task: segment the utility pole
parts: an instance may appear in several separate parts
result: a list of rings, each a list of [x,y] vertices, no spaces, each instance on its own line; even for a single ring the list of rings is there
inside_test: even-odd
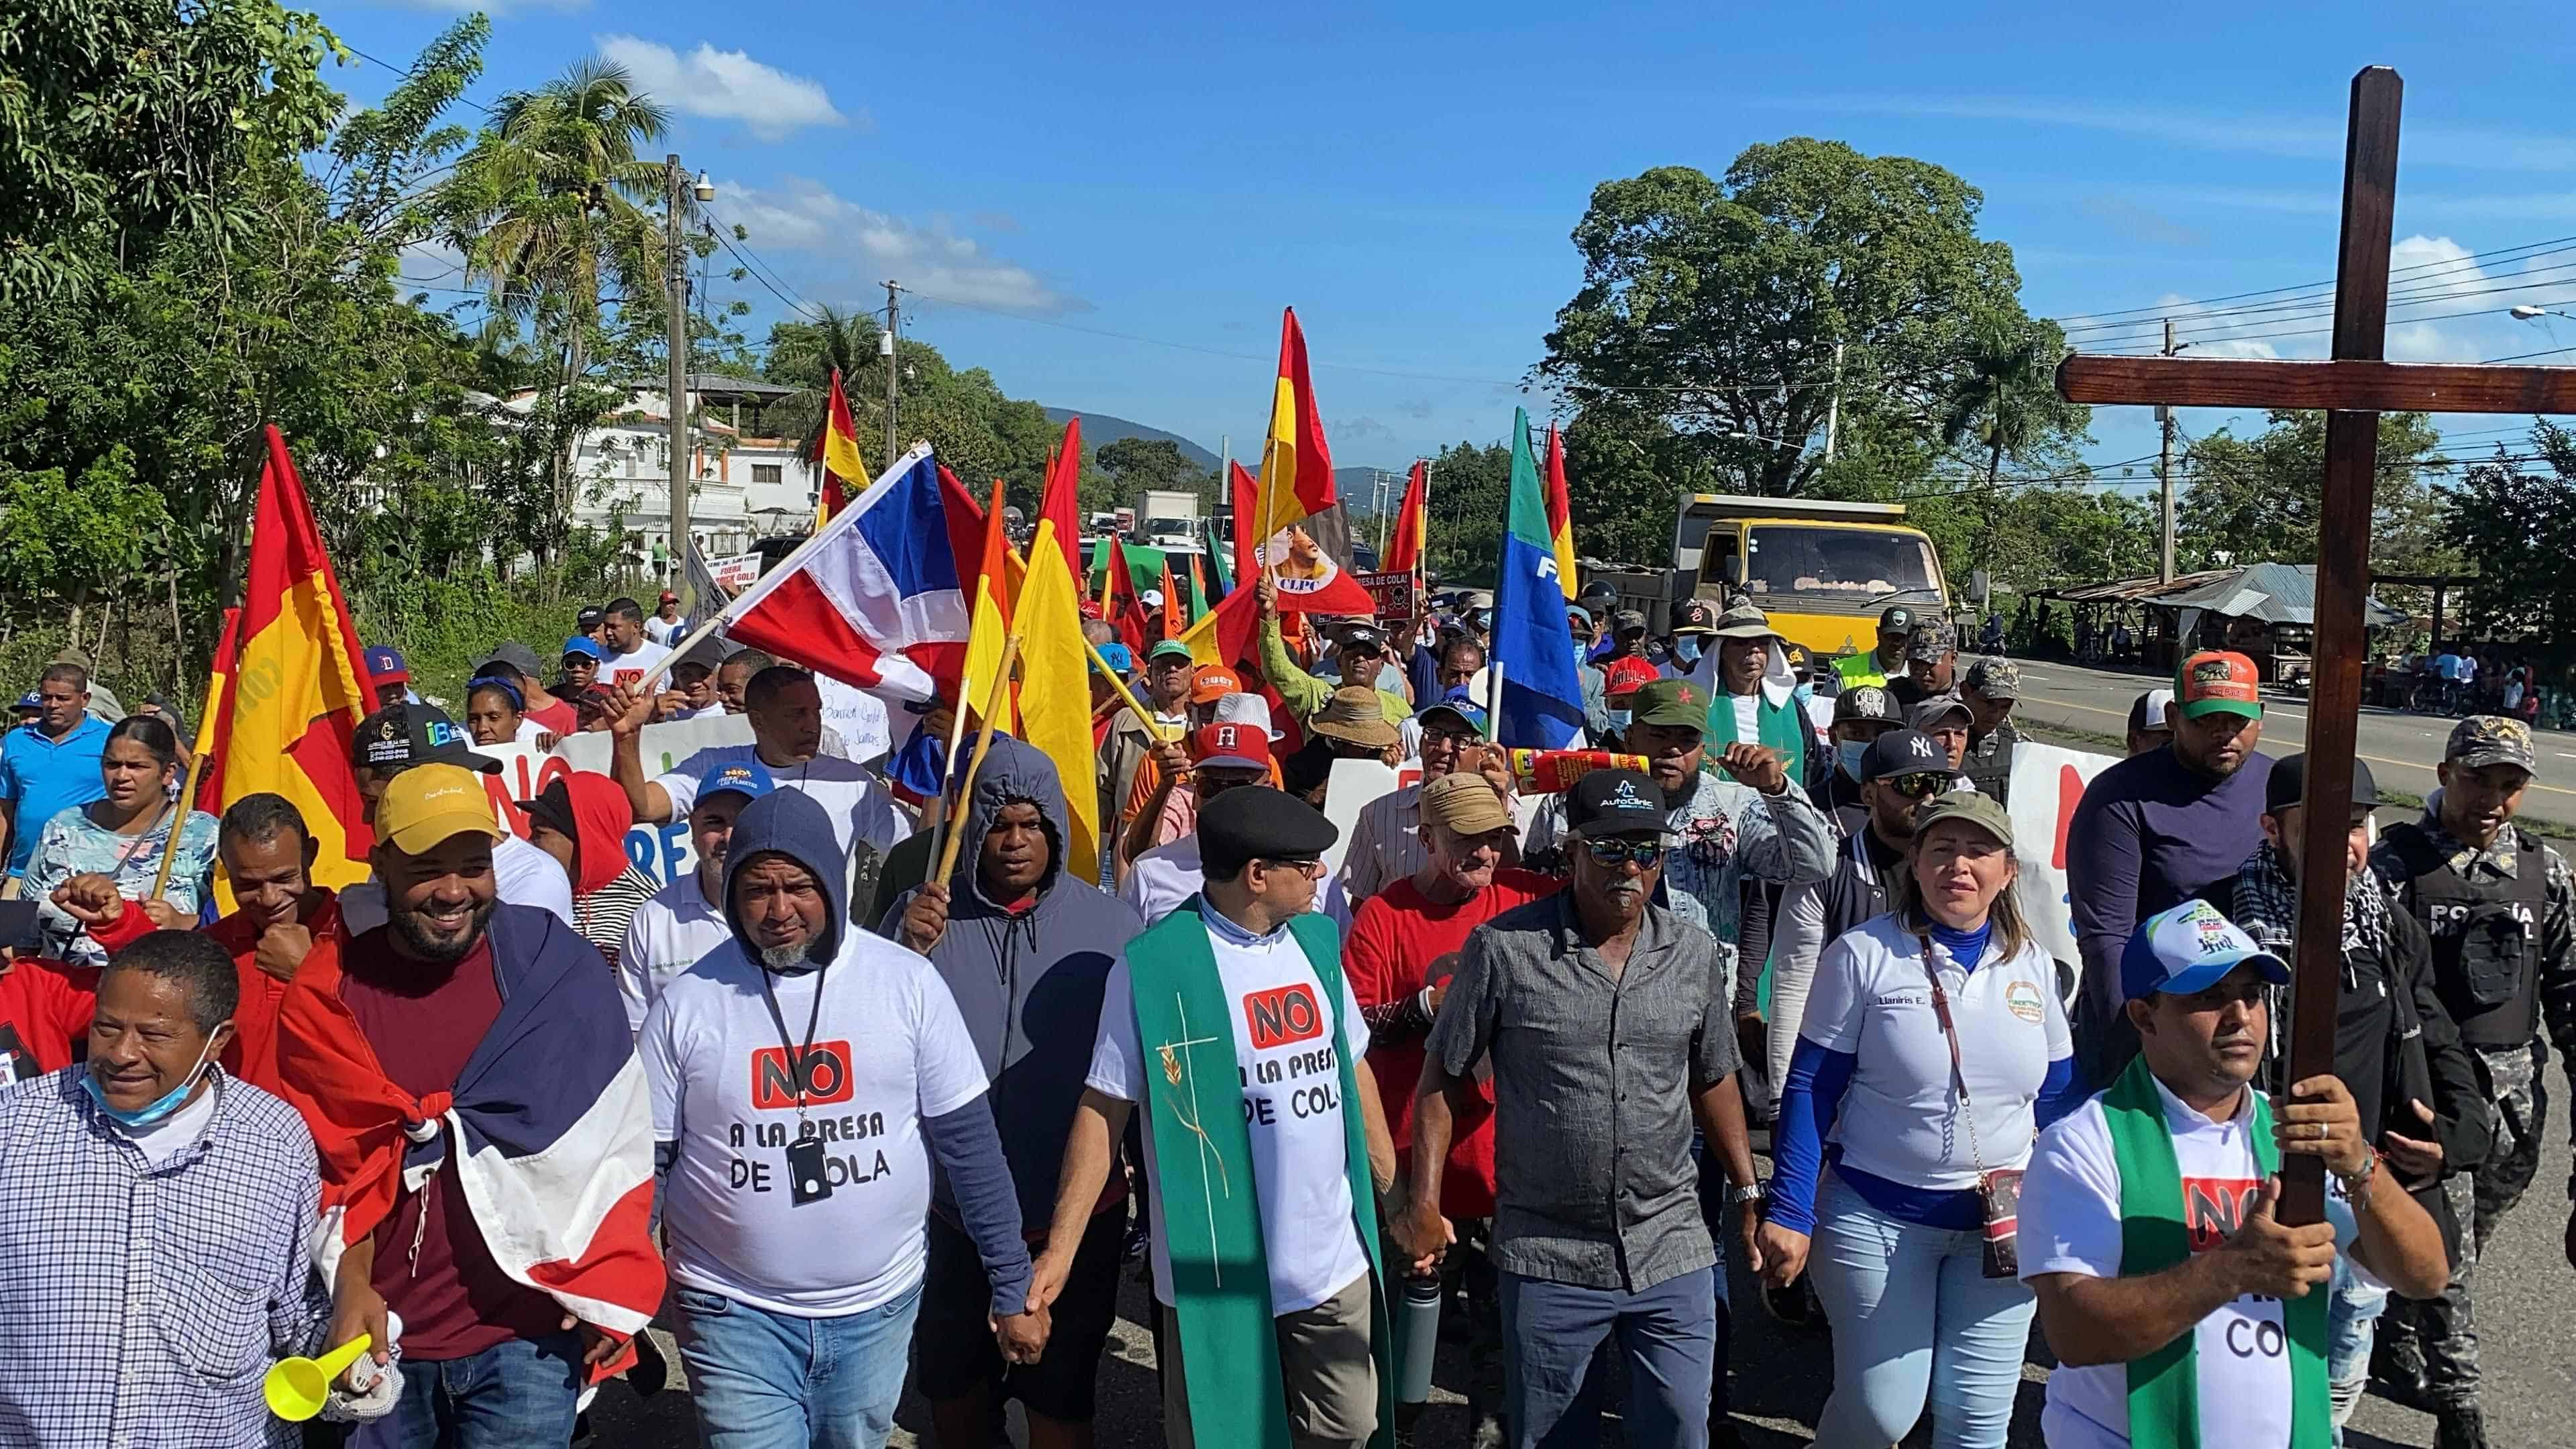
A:
[[[690,461],[687,443],[688,415],[687,372],[688,358],[687,317],[690,280],[686,271],[683,226],[686,198],[681,158],[676,152],[666,155],[666,298],[668,369],[666,404],[667,424],[668,553],[671,570],[667,586],[681,595],[684,612],[694,605],[683,560],[690,536]]]
[[[1829,463],[1835,459],[1838,429],[1839,395],[1845,347],[1844,342],[1836,343],[1832,392],[1829,399],[1829,410],[1824,453],[1825,461]]]
[[[2172,472],[2173,447],[2176,429],[2170,406],[2159,403],[2156,410],[2160,433],[2158,474],[2160,482],[2161,508],[2161,546],[2159,581],[2170,584],[2175,575],[2176,511]],[[2164,320],[2162,355],[2170,357],[2177,353],[2174,322],[2168,317]]]
[[[898,285],[893,279],[884,282],[887,298],[887,325],[881,336],[880,354],[886,366],[886,407],[887,419],[885,444],[886,466],[890,471],[901,452],[897,433],[899,360],[896,346],[899,327]]]

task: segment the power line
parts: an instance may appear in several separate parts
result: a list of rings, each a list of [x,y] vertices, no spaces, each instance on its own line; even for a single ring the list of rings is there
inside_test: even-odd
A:
[[[2147,313],[2160,315],[2177,307],[2194,307],[2249,298],[2320,289],[2332,290],[2337,282],[2330,280],[2247,291],[2191,301],[2095,312],[2073,313],[2054,320],[2064,323]],[[2392,278],[2459,265],[2467,262],[2576,243],[2576,235],[2541,242],[2521,244],[2398,268],[2391,273]]]

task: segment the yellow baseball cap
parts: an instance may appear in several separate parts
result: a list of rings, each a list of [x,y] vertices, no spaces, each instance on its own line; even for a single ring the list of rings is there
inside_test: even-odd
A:
[[[428,764],[406,769],[389,782],[376,810],[376,834],[407,855],[421,855],[457,834],[474,833],[496,841],[501,835],[492,804],[476,774],[456,764]]]

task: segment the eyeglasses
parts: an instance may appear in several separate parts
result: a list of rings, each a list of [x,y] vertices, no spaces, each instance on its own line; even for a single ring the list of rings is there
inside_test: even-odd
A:
[[[1297,871],[1310,877],[1320,873],[1324,864],[1318,857],[1290,858],[1271,857],[1263,859],[1262,863],[1269,867]]]
[[[1583,842],[1593,860],[1602,865],[1614,867],[1628,861],[1633,861],[1642,868],[1653,868],[1666,849],[1662,842],[1651,840],[1636,840],[1602,839]]]
[[[1919,800],[1941,793],[1951,782],[1948,775],[1928,772],[1921,772],[1882,777],[1882,782],[1905,798]]]

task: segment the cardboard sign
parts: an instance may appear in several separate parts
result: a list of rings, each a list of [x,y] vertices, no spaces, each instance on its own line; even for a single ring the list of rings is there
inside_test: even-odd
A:
[[[1382,627],[1401,628],[1421,616],[1422,608],[1418,576],[1410,571],[1397,572],[1355,573],[1351,576],[1366,589],[1376,603],[1376,616]]]
[[[2023,914],[2037,943],[2058,961],[2081,964],[2073,932],[2066,868],[2067,834],[2074,813],[2090,780],[2117,761],[2113,757],[2021,741],[2015,745],[2008,798],[2018,866],[2018,890]]]
[[[499,773],[480,776],[499,823],[524,839],[530,834],[528,821],[515,802],[533,798],[558,776],[577,770],[605,774],[609,772],[612,738],[604,732],[565,737],[552,752],[540,752],[530,745],[478,746],[475,752],[502,762]],[[740,716],[718,716],[645,726],[639,741],[647,777],[668,773],[702,748],[748,743],[753,739],[748,720]],[[686,820],[663,824],[638,823],[630,827],[623,843],[629,861],[662,886],[696,867]]]
[[[730,596],[738,593],[760,577],[762,557],[757,551],[718,558],[709,561],[709,573],[712,580]]]

